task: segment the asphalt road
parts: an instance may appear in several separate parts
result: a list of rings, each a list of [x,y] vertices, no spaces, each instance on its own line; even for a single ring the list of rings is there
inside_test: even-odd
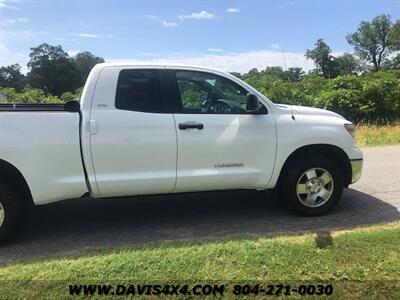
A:
[[[138,197],[122,199],[75,199],[36,208],[30,218],[12,242],[0,248],[0,264],[36,258],[66,255],[78,255],[99,249],[108,249],[118,247],[135,247],[147,244],[157,244],[172,241],[192,241],[208,239],[213,240],[221,238],[228,239],[240,236],[269,235],[284,233],[316,232],[350,228],[367,225],[400,220],[400,146],[364,148],[365,161],[362,179],[344,192],[341,202],[329,215],[311,218],[294,216],[279,204],[279,199],[272,194],[249,191],[220,192]]]

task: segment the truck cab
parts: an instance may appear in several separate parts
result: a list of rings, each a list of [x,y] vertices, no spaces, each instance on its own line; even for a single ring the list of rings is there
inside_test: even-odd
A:
[[[237,82],[218,73],[201,69],[164,67],[143,68],[139,66],[132,68],[112,66],[102,68],[98,75],[96,87],[91,98],[85,97],[90,91],[84,91],[82,111],[84,118],[82,129],[84,144],[84,156],[90,181],[97,184],[91,184],[91,192],[96,196],[120,196],[136,194],[180,192],[246,188],[265,189],[272,175],[276,151],[276,129],[273,115],[264,103],[256,113],[246,111],[247,94],[251,92]]]

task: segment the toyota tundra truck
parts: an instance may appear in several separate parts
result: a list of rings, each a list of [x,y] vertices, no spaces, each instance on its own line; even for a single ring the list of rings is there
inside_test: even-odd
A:
[[[238,189],[250,189],[262,191],[272,189],[279,191],[281,201],[298,214],[312,216],[326,213],[337,204],[344,189],[361,177],[363,157],[354,140],[355,126],[343,117],[331,111],[307,107],[275,104],[251,86],[230,74],[203,67],[122,63],[105,63],[97,65],[91,70],[79,101],[71,101],[63,105],[0,104],[0,242],[9,238],[32,205],[42,205],[66,199],[84,197],[96,198]]]

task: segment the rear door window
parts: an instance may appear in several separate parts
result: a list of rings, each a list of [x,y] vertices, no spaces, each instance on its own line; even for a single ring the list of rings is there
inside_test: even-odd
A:
[[[115,106],[117,109],[143,112],[163,112],[163,105],[160,81],[160,70],[154,69],[128,69],[120,71],[117,84]]]

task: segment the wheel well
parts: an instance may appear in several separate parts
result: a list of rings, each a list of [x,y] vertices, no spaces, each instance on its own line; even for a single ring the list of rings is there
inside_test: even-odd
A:
[[[290,167],[293,163],[305,157],[318,155],[322,155],[331,158],[338,166],[342,172],[344,180],[344,187],[348,187],[351,182],[352,175],[352,171],[350,161],[346,153],[340,148],[336,146],[327,144],[314,144],[301,147],[292,152],[285,162],[279,176],[278,185],[283,177],[284,178]]]
[[[0,181],[6,185],[12,192],[16,194],[19,199],[25,204],[29,206],[33,206],[33,201],[30,189],[24,177],[16,167],[9,163],[3,160],[0,160]]]

